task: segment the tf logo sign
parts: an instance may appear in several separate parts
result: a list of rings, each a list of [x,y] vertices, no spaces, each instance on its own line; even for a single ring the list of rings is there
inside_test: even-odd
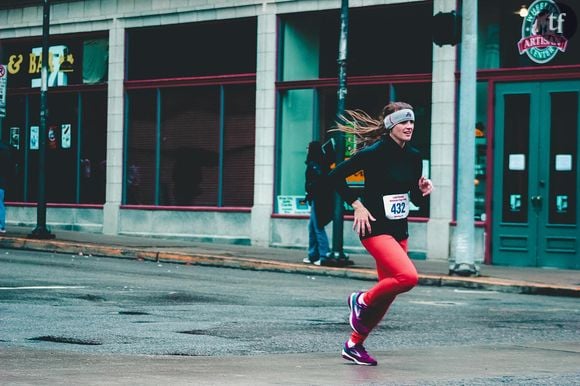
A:
[[[528,15],[524,17],[522,24],[522,37],[518,44],[519,53],[522,54],[526,53],[531,60],[540,64],[549,62],[557,55],[558,51],[565,52],[569,41],[565,35],[565,24],[569,16],[567,12],[562,12],[557,3],[552,0],[536,0],[529,6]]]

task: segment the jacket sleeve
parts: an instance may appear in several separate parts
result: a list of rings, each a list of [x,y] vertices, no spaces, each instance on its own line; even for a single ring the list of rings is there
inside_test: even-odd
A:
[[[350,158],[342,162],[331,171],[329,175],[329,183],[348,204],[352,204],[358,197],[357,191],[351,188],[349,188],[346,182],[346,178],[362,169],[364,164],[365,155],[364,152],[358,152]]]

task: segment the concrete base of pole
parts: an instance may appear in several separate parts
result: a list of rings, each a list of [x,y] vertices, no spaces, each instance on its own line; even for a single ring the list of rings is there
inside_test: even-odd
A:
[[[37,226],[28,236],[28,238],[35,239],[39,239],[43,240],[54,239],[56,236],[52,233],[45,227],[39,226]]]
[[[464,263],[456,263],[449,266],[449,275],[468,276],[480,276],[480,272],[479,268],[476,264]]]

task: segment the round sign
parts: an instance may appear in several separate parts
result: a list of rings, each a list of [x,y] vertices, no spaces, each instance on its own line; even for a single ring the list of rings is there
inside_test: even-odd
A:
[[[566,13],[562,13],[556,3],[551,0],[536,0],[530,5],[527,16],[523,18],[522,27],[522,38],[518,43],[518,47],[520,54],[526,53],[531,60],[537,63],[541,64],[549,62],[556,56],[559,51],[565,52],[567,46],[568,40],[564,35],[564,26]]]

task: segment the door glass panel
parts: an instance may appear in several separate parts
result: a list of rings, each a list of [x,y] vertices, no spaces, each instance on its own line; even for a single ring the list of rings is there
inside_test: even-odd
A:
[[[578,153],[577,149],[578,137],[578,92],[560,92],[551,94],[550,162],[549,193],[548,197],[549,203],[549,222],[553,224],[576,224],[577,171],[575,166],[577,162],[575,158]]]
[[[530,122],[530,94],[519,94],[517,95],[505,95],[504,124],[504,150],[502,216],[503,222],[524,223],[528,221],[528,199],[529,140]]]

